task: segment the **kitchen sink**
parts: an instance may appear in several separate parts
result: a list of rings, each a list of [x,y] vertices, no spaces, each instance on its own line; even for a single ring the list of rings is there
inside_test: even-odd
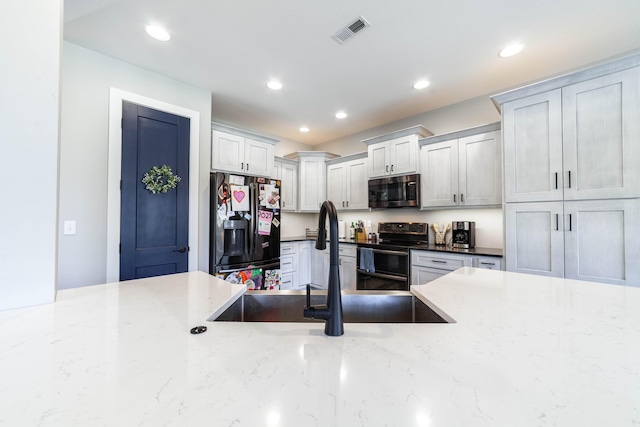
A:
[[[409,291],[342,291],[343,318],[345,323],[448,323]],[[306,304],[306,291],[286,291],[248,291],[219,316],[208,321],[262,322],[319,322],[316,320],[303,318],[303,310]],[[311,305],[325,304],[326,299],[326,291],[317,291],[311,291]]]

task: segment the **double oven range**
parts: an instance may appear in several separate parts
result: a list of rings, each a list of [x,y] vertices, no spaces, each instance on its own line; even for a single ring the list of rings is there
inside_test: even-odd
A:
[[[424,223],[379,223],[378,228],[379,237],[377,243],[370,242],[357,244],[357,282],[356,289],[361,290],[409,290],[410,280],[410,248],[417,248],[428,243],[428,224]]]

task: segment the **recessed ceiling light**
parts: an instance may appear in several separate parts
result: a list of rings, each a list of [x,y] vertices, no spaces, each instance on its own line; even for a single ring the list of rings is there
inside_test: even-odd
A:
[[[309,128],[305,126],[302,127],[301,128],[300,126],[299,131],[304,133],[309,132]]]
[[[426,80],[420,80],[416,82],[415,82],[413,86],[413,88],[418,90],[423,89],[429,86],[430,84],[430,82]]]
[[[164,29],[158,26],[154,25],[149,25],[145,27],[145,29],[148,35],[157,40],[162,41],[167,41],[171,38],[169,33]]]
[[[275,91],[280,90],[284,87],[283,86],[281,82],[274,80],[270,81],[269,81],[266,86],[270,89]]]
[[[507,46],[500,51],[499,56],[504,58],[513,56],[519,53],[523,50],[524,46],[521,44],[518,43]]]
[[[347,117],[347,114],[345,112],[341,111],[335,114],[335,117],[339,119],[342,119]]]

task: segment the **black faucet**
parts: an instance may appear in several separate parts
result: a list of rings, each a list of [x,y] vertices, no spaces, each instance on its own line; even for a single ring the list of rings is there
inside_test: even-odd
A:
[[[310,286],[307,284],[307,291],[306,306],[303,314],[305,318],[318,319],[325,320],[325,334],[331,336],[340,336],[344,334],[339,267],[338,234],[338,219],[336,210],[334,204],[328,200],[323,202],[320,210],[316,243],[316,249],[323,250],[326,248],[326,215],[329,217],[331,241],[330,242],[330,264],[327,299],[326,305],[314,306],[310,306]]]

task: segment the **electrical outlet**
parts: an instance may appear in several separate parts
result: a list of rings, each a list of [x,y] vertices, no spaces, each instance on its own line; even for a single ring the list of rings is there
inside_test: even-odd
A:
[[[64,235],[75,235],[76,233],[76,221],[64,221],[63,231]]]

